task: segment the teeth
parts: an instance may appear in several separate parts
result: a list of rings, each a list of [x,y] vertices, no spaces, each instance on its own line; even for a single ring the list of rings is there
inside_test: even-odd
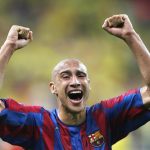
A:
[[[80,91],[73,91],[69,93],[73,94],[80,94],[82,92]]]

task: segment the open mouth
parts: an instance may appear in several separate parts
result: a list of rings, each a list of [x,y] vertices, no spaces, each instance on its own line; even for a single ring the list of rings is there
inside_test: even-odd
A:
[[[79,91],[71,91],[68,93],[68,97],[72,100],[78,101],[82,99],[83,95],[83,92],[78,90]]]

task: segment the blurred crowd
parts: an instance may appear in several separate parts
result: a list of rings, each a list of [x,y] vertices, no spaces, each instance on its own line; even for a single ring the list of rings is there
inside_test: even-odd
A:
[[[117,13],[127,13],[133,22],[133,24],[138,31],[148,47],[149,47],[149,40],[150,10],[150,0],[128,0],[126,1],[120,0],[107,1],[103,0],[98,2],[90,0],[84,1],[71,1],[67,0],[65,1],[57,0],[59,1],[43,0],[25,0],[27,1],[19,0],[7,0],[3,1],[0,1],[0,21],[1,25],[0,34],[2,36],[0,39],[1,44],[2,44],[11,25],[16,24],[28,26],[34,31],[34,39],[33,43],[27,47],[25,52],[21,52],[13,57],[13,59],[9,64],[4,83],[4,87],[1,91],[1,97],[11,97],[16,99],[22,103],[34,105],[41,105],[49,109],[56,107],[56,103],[53,96],[50,93],[48,87],[48,83],[50,79],[50,71],[57,61],[68,57],[77,57],[87,64],[90,74],[92,83],[91,84],[92,89],[98,89],[101,87],[104,91],[92,91],[90,99],[94,99],[95,101],[89,101],[89,105],[90,105],[98,99],[103,99],[118,95],[120,93],[130,88],[140,86],[140,80],[139,72],[133,59],[130,53],[128,55],[126,52],[127,47],[123,47],[121,43],[112,39],[106,35],[99,29],[105,18]],[[124,150],[128,149],[135,150],[149,150],[150,148],[148,129],[149,124],[133,133],[126,139],[113,146],[113,150]],[[22,148],[5,143],[1,139],[0,144],[0,150],[23,150]]]

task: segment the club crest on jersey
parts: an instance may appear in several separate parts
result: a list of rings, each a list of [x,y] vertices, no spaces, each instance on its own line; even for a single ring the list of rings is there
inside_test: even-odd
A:
[[[92,146],[97,147],[101,146],[104,142],[104,138],[102,134],[101,135],[100,131],[97,131],[93,133],[88,136],[91,144]]]

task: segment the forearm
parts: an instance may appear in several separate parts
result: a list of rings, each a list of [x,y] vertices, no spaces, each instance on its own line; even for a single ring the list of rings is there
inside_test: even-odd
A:
[[[143,78],[145,81],[146,85],[150,86],[150,54],[148,50],[143,42],[139,36],[136,32],[133,32],[129,34],[127,38],[125,38],[125,41],[129,47],[132,51],[135,56],[137,62],[141,73]]]
[[[104,29],[109,33],[124,40],[131,50],[135,56],[137,62],[141,73],[145,82],[145,83],[147,85],[140,89],[141,93],[141,94],[144,105],[149,107],[150,109],[150,54],[148,50],[143,42],[137,33],[135,32],[133,27],[128,16],[125,14],[120,14],[118,15],[114,15],[110,17],[105,19],[103,26],[102,24],[103,29]]]
[[[4,76],[5,69],[8,62],[14,51],[14,47],[15,45],[11,43],[7,42],[5,42],[1,48],[0,51],[0,86],[1,88]]]

